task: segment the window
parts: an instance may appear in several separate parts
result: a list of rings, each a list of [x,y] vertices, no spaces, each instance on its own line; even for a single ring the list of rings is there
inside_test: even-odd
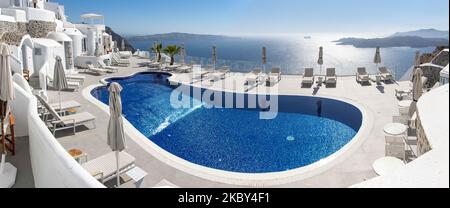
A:
[[[40,48],[35,48],[34,53],[36,56],[41,56],[42,54],[42,49]]]
[[[82,41],[82,51],[83,53],[87,51],[87,45],[86,38],[83,38]]]

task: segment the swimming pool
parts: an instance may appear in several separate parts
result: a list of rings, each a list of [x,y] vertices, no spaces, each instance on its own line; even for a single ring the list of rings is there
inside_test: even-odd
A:
[[[175,109],[170,104],[170,96],[174,89],[166,82],[170,74],[142,73],[130,77],[109,79],[108,82],[117,82],[123,86],[122,96],[124,116],[130,123],[151,141],[169,153],[192,163],[219,170],[240,173],[271,173],[291,170],[307,166],[328,157],[341,149],[353,139],[361,127],[362,123],[362,113],[358,108],[345,102],[331,99],[321,98],[322,106],[321,117],[317,116],[317,102],[318,98],[305,96],[278,96],[279,110],[278,115],[275,119],[267,120],[259,119],[261,109],[219,109],[215,108],[211,109],[204,108],[196,99],[189,97],[193,107],[186,109]],[[91,95],[107,105],[109,94],[106,87],[100,87],[91,91]]]

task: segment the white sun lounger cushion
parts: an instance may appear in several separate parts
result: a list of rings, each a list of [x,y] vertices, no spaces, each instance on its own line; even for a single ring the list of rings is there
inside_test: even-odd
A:
[[[95,116],[87,112],[82,112],[84,113],[79,113],[66,116],[60,116],[61,122],[66,126],[72,126],[73,124],[77,125],[92,121],[96,120],[95,119]],[[57,122],[59,122],[58,120]]]
[[[111,176],[115,176],[117,169],[116,156],[116,152],[112,152],[89,161],[81,165],[84,169],[92,175],[95,175],[97,179],[101,179],[97,174],[101,173],[104,179],[110,178]],[[133,156],[123,151],[119,153],[119,172],[122,173],[127,170],[133,167],[136,159]]]
[[[81,106],[81,104],[75,101],[65,101],[67,102],[62,102],[61,105],[59,103],[54,103],[50,104],[51,107],[57,111],[64,111],[75,108],[80,108]],[[60,107],[61,106],[61,109]]]

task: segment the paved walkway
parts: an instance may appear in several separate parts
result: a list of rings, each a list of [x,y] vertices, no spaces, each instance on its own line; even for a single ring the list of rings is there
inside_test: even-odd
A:
[[[397,101],[394,95],[394,90],[398,83],[366,86],[361,86],[355,82],[355,77],[339,77],[337,88],[322,88],[318,90],[313,88],[300,88],[300,76],[284,75],[278,86],[280,94],[329,96],[351,100],[361,104],[373,115],[372,126],[368,137],[358,150],[342,162],[323,173],[304,180],[282,185],[275,187],[346,187],[376,176],[372,169],[372,165],[375,160],[384,156],[384,137],[382,129],[385,124],[392,122],[392,116],[398,115]],[[110,151],[106,143],[106,132],[109,116],[81,95],[82,89],[78,92],[62,92],[63,100],[75,100],[82,104],[81,112],[86,111],[97,117],[97,128],[92,130],[90,125],[85,128],[79,128],[77,133],[74,137],[69,131],[57,133],[57,140],[68,150],[74,148],[80,149],[88,153],[90,159],[106,154]],[[162,162],[155,158],[136,143],[128,137],[128,147],[126,151],[134,156],[137,160],[137,165],[150,174],[145,178],[144,187],[152,187],[164,180],[181,187],[238,187],[230,185],[207,180],[180,171]],[[121,68],[119,72],[108,76],[124,76],[132,73],[150,70],[142,66],[144,59],[131,58],[132,67]],[[104,77],[86,74],[87,78],[84,87],[99,83],[100,79]],[[180,74],[172,77],[180,82],[187,83],[191,82],[187,75]],[[243,82],[242,78],[236,74],[224,82]],[[57,101],[57,92],[49,91],[50,102]],[[221,86],[220,82],[216,82],[210,88],[217,88]],[[205,85],[210,83],[208,80],[203,83],[198,82],[193,85]],[[265,89],[261,87],[248,90],[251,92]],[[129,182],[125,187],[134,187]],[[399,83],[403,85],[407,83]]]

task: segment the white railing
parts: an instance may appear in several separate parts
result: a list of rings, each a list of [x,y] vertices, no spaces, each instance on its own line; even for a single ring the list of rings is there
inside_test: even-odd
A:
[[[58,142],[39,117],[37,111],[37,99],[22,89],[19,85],[15,84],[14,87],[16,97],[12,105],[12,109],[17,123],[23,123],[24,121],[28,123],[29,144],[31,163],[36,188],[104,188],[104,186],[95,179],[76,162],[65,150]]]

